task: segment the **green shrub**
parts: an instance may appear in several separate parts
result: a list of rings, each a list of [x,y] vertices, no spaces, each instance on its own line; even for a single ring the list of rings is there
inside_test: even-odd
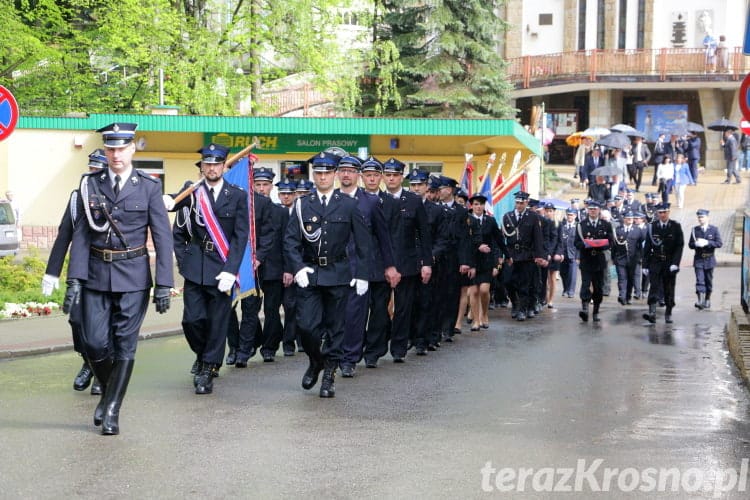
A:
[[[20,303],[32,301],[44,303],[52,301],[61,305],[64,297],[64,283],[61,283],[61,288],[55,291],[51,297],[44,297],[41,292],[41,283],[47,263],[40,258],[38,250],[31,247],[19,263],[10,256],[0,258],[0,308],[7,302]],[[61,276],[65,276],[65,270]]]

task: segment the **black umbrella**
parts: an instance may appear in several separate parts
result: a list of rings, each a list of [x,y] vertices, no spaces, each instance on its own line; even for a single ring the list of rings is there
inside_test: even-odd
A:
[[[698,132],[703,132],[705,128],[701,125],[697,123],[688,121],[686,125],[686,130],[689,132],[697,133]]]
[[[738,125],[725,118],[721,118],[720,120],[716,120],[708,124],[707,128],[711,130],[723,132],[727,130],[735,130],[740,129]]]
[[[623,133],[619,132],[614,132],[610,134],[602,137],[596,141],[596,144],[604,146],[610,148],[623,149],[631,144],[631,141],[629,137]]]

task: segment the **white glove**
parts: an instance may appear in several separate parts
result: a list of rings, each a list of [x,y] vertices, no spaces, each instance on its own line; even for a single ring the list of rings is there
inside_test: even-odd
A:
[[[306,288],[309,284],[309,278],[308,274],[314,273],[314,269],[307,267],[303,267],[300,271],[295,274],[294,280],[300,288]]]
[[[53,292],[55,290],[59,288],[59,278],[51,275],[45,274],[42,280],[42,294],[45,296],[50,296]]]
[[[175,204],[174,198],[167,194],[164,194],[162,198],[167,211],[171,211],[174,208]]]
[[[644,276],[648,276],[649,274],[649,270],[648,268],[644,268],[642,269],[642,273]]]
[[[369,286],[369,282],[365,280],[357,279],[352,279],[349,285],[356,288],[356,294],[360,296],[364,295],[367,291]]]
[[[222,272],[214,278],[219,281],[218,288],[220,292],[227,292],[231,290],[233,286],[236,279],[235,276],[230,273],[226,272]]]
[[[675,265],[670,265],[669,269],[671,273],[672,272],[676,272],[679,271],[679,266]]]
[[[708,245],[708,240],[703,238],[699,238],[695,240],[695,246],[698,247],[704,247]]]

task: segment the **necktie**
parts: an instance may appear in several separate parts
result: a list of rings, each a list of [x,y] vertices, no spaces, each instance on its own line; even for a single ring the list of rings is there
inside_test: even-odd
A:
[[[214,202],[216,201],[215,196],[215,192],[213,187],[212,186],[209,190],[211,197],[212,202]]]
[[[326,207],[327,203],[327,197],[326,195],[322,195],[321,198],[321,203],[323,207]]]
[[[120,175],[115,175],[114,180],[115,180],[114,191],[115,196],[117,196],[118,195],[120,191],[120,187],[121,177]]]

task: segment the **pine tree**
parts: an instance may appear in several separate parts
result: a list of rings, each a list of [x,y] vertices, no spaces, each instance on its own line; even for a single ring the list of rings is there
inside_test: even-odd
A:
[[[391,39],[399,52],[402,69],[398,76],[398,90],[403,102],[400,110],[393,105],[387,114],[399,116],[456,118],[506,118],[514,116],[515,111],[509,104],[510,84],[505,77],[505,64],[497,52],[497,40],[505,29],[505,24],[494,11],[500,2],[474,0],[384,0],[382,23],[376,25],[376,39]]]

